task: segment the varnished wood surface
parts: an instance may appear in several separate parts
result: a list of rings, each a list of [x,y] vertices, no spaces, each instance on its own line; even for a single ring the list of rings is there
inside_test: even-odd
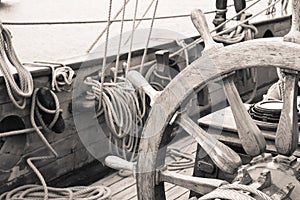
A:
[[[112,200],[127,199],[132,199],[136,200],[137,198],[136,187],[135,183],[136,183],[135,179],[132,176],[124,178],[119,176],[116,172],[102,179],[91,185],[104,185],[109,187],[112,191]],[[170,146],[171,147],[177,148],[184,152],[190,153],[195,156],[197,144],[189,135],[179,140]],[[173,200],[174,199],[180,199],[184,197],[184,199],[188,199],[189,194],[188,190],[174,185],[169,183],[165,183],[167,199]],[[193,168],[189,168],[187,169],[174,171],[187,175],[192,175],[193,171]],[[168,163],[172,159],[167,157],[166,162]]]

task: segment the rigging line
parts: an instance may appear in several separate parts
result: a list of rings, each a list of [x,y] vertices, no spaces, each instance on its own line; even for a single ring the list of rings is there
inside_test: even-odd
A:
[[[65,25],[84,24],[90,24],[107,23],[107,20],[88,20],[86,21],[54,21],[34,22],[11,22],[7,21],[2,22],[3,25],[9,25],[13,26],[18,25],[26,26],[27,25],[31,26],[38,25]],[[190,14],[183,14],[181,15],[174,15],[157,17],[155,18],[156,20],[160,19],[179,18],[190,17]],[[121,12],[123,8],[121,8],[114,17],[114,19],[110,21],[112,22],[110,23],[118,22],[122,22],[122,20],[118,19],[116,19],[119,15]],[[152,20],[152,18],[137,18],[136,21],[147,21]],[[204,12],[204,14],[212,14],[216,12],[215,10],[211,11]],[[124,19],[124,22],[129,22],[133,21],[133,19]],[[235,4],[231,4],[226,7],[233,7],[234,5]],[[245,2],[250,2],[254,0],[249,0]],[[127,4],[129,1],[130,0],[127,0]]]
[[[120,33],[119,42],[117,56],[115,67],[114,78],[114,82],[118,81],[117,80],[117,75],[119,66],[120,54],[122,40],[123,32],[124,20],[125,16],[126,4],[126,0],[124,0],[123,10],[122,19],[120,30]]]
[[[258,0],[254,2],[254,3],[247,7],[242,10],[232,17],[228,19],[216,27],[211,31],[209,32],[212,33],[214,32],[225,25],[229,22],[233,20],[233,19],[249,9],[261,1],[262,0]],[[184,47],[185,48],[180,49],[169,56],[172,57],[176,55],[184,50],[189,48],[203,41],[201,37],[200,38],[189,44]],[[249,21],[244,20],[238,25],[234,26],[234,28],[235,28],[240,25]],[[223,34],[224,31],[222,31],[218,33],[215,35],[219,35]],[[249,17],[248,19],[250,19]]]
[[[139,25],[140,25],[143,20],[144,22],[143,18],[144,20],[146,15],[147,14],[155,1],[156,0],[152,0],[150,4],[149,4],[147,8],[143,14],[141,18],[141,20],[139,20],[135,27],[135,29],[137,29]],[[131,34],[126,41],[124,42],[125,46],[131,38]],[[150,18],[151,20],[153,19],[151,18]]]
[[[258,0],[254,2],[254,3],[247,7],[242,10],[236,14],[232,17],[228,19],[224,22],[219,25],[209,32],[212,33],[234,19],[236,17],[244,12],[255,5],[262,0]],[[192,47],[199,43],[203,42],[203,40],[201,37],[186,45],[185,47],[181,48],[175,52],[171,54],[170,54],[169,58],[171,58],[175,56],[183,51]],[[154,60],[152,61],[150,61],[148,62],[144,64],[148,66],[155,64],[156,61]],[[259,14],[255,15],[255,17],[263,12],[269,8],[270,7],[275,5],[278,1],[272,4],[268,7],[259,13]],[[233,29],[242,24],[246,22],[244,21],[239,24],[233,27]],[[225,32],[220,32],[216,34],[216,36],[219,35],[223,34]],[[137,66],[133,68],[132,69],[140,68],[139,67],[141,66]]]
[[[89,20],[85,21],[53,21],[35,22],[2,22],[3,25],[13,25],[11,26],[18,25],[24,25],[22,26],[31,25],[65,25],[84,24],[90,24],[107,23],[107,20]],[[172,15],[156,17],[155,19],[159,20],[161,19],[180,18],[190,17],[190,14],[182,14],[180,15]],[[148,21],[153,19],[150,17],[148,18],[136,18],[136,21]],[[120,19],[115,19],[110,21],[112,22],[110,23],[118,22],[122,22],[122,20]],[[210,11],[203,13],[206,14],[212,14],[216,12],[215,9],[214,11]],[[124,19],[124,22],[131,22],[134,20],[132,19]]]
[[[138,6],[138,0],[136,0],[134,15],[134,18],[132,28],[131,39],[129,52],[128,54],[127,65],[125,69],[125,77],[126,77],[131,64],[131,60],[132,50],[133,42],[135,30],[135,25],[137,12]]]
[[[110,21],[111,19],[112,4],[112,0],[110,0],[109,3],[108,20],[106,35],[106,37],[104,53],[103,61],[101,70],[100,79],[101,84],[100,91],[100,101],[99,101],[101,104],[102,98],[103,89],[104,79],[106,77],[104,77],[106,66],[107,53],[108,45],[109,32],[111,23]]]
[[[154,22],[155,17],[158,6],[158,4],[159,0],[156,0],[155,7],[153,13],[152,21],[151,22],[149,33],[146,45],[144,51],[141,63],[140,71],[142,74],[143,68],[143,67],[147,53],[148,48],[150,41],[151,36],[153,28]]]
[[[92,51],[92,50],[98,42],[108,28],[108,26],[106,26],[94,42],[87,51],[88,53]],[[111,25],[111,23],[115,22],[117,17],[119,16],[123,9],[124,10],[125,10],[125,6],[127,5],[130,0],[124,0],[124,4],[115,15],[113,18],[113,20],[110,20],[109,25]],[[108,21],[98,21],[99,24],[101,22],[108,23]],[[97,23],[96,21],[92,23]]]

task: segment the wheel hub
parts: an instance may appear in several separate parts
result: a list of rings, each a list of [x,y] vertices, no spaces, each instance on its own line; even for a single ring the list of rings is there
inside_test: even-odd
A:
[[[300,195],[300,186],[299,182],[300,174],[300,159],[293,156],[288,157],[280,155],[274,157],[270,154],[262,154],[262,155],[255,157],[249,164],[241,166],[238,171],[238,174],[232,183],[237,183],[242,184],[249,185],[257,189],[262,191],[274,199],[278,200],[289,199],[297,199]]]

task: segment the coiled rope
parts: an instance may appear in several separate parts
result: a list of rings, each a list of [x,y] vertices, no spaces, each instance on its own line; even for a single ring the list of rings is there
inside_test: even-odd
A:
[[[91,87],[91,91],[86,92],[89,99],[95,99],[98,103],[96,110],[97,116],[99,116],[104,113],[106,123],[110,131],[108,135],[114,147],[110,146],[111,150],[115,149],[115,153],[116,153],[125,159],[127,159],[126,150],[133,153],[130,160],[134,160],[136,151],[137,152],[139,133],[143,124],[143,117],[145,113],[145,98],[143,92],[135,92],[133,87],[129,81],[123,78],[119,78],[120,82],[112,83],[107,82],[102,85],[99,81],[91,79],[89,76],[84,83]],[[140,103],[139,99],[142,99],[142,103]]]
[[[56,67],[58,68],[51,67],[52,73],[52,78],[51,85],[52,91],[55,91],[60,92],[64,90],[66,91],[70,91],[70,89],[66,89],[66,86],[70,86],[72,85],[75,74],[74,70],[70,67],[65,65],[60,66],[62,67]]]
[[[172,148],[168,148],[167,151],[167,156],[172,158],[174,160],[169,163],[166,164],[168,169],[168,170],[172,171],[184,169],[194,167],[195,160],[193,156],[191,154],[185,153],[179,150],[180,149]]]
[[[52,155],[32,157],[27,159],[27,162],[29,166],[37,176],[42,184],[41,186],[35,185],[27,185],[19,187],[9,192],[0,195],[0,200],[42,200],[40,199],[49,200],[47,199],[72,200],[86,199],[93,200],[108,199],[110,192],[109,188],[104,187],[100,186],[96,187],[83,187],[62,188],[58,188],[48,187],[45,180],[43,176],[33,163],[33,161],[50,159],[59,157],[57,153],[49,143],[42,132],[37,125],[36,119],[38,119],[38,123],[42,124],[44,130],[49,131],[56,121],[61,110],[59,106],[59,101],[55,93],[50,90],[56,108],[54,110],[50,110],[42,105],[39,101],[37,97],[38,92],[40,89],[38,88],[33,91],[32,100],[30,114],[30,120],[33,127],[36,133],[40,138]],[[39,112],[39,109],[47,113],[55,115],[52,121],[48,127],[44,124],[41,116]],[[10,135],[15,135],[12,131]]]
[[[257,28],[253,25],[245,24],[245,23],[235,27],[237,28],[231,31],[231,32],[220,35],[215,36],[214,39],[219,42],[221,42],[227,44],[234,44],[240,42],[244,40],[249,40],[254,39],[254,37],[258,32]],[[244,13],[242,13],[240,20],[240,21],[244,21],[246,18],[246,14]]]
[[[8,95],[11,100],[15,106],[21,109],[24,109],[26,105],[26,98],[31,96],[34,88],[33,81],[32,77],[29,71],[22,65],[17,56],[13,47],[11,39],[12,37],[8,29],[7,29],[0,24],[0,32],[1,30],[0,39],[0,69],[3,75]],[[11,67],[13,67],[16,69],[19,80],[19,85],[14,78],[14,75]]]
[[[230,184],[224,185],[203,196],[198,199],[201,200],[220,199],[239,200],[255,200],[255,198],[254,198],[244,192],[248,192],[257,196],[261,199],[264,200],[273,200],[271,197],[257,189],[251,186],[239,184]]]
[[[87,187],[79,186],[77,187],[64,188],[62,189],[58,188],[48,187],[49,195],[48,194],[49,199],[56,200],[106,200],[110,199],[111,194],[110,190],[106,187],[98,186],[93,186]],[[44,193],[43,192],[44,188],[42,186],[36,185],[27,185],[20,187],[13,190],[0,196],[0,200],[40,200],[44,197]]]
[[[90,87],[90,91],[87,91],[86,99],[97,101],[96,110],[96,117],[98,117],[104,113],[105,120],[109,130],[108,136],[111,142],[110,144],[110,150],[125,159],[133,161],[135,159],[139,141],[139,133],[143,124],[143,117],[145,114],[145,96],[143,92],[135,91],[130,82],[124,78],[117,77],[117,65],[114,74],[114,80],[111,82],[106,82],[105,78],[107,47],[110,27],[110,23],[112,4],[112,0],[110,0],[109,6],[107,30],[106,33],[106,38],[103,61],[102,68],[99,73],[100,80],[96,80],[89,77],[85,79],[84,83]],[[125,70],[125,77],[127,75],[131,60],[132,43],[133,37],[132,37]],[[138,0],[136,0],[134,15],[135,20],[136,19],[138,4]],[[132,26],[133,36],[136,21],[134,20]],[[123,30],[121,26],[121,35]],[[117,59],[118,61],[119,54],[118,53]],[[128,152],[132,153],[131,156]],[[121,44],[119,43],[119,49]]]

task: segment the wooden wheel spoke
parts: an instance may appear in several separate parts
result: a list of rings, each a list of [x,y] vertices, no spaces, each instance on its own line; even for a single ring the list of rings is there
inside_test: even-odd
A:
[[[276,133],[275,143],[278,153],[283,154],[289,156],[294,152],[298,144],[299,133],[298,132],[298,126],[297,103],[297,89],[298,75],[297,71],[292,73],[285,73],[285,84],[283,98],[283,107],[281,112],[280,119]]]
[[[223,171],[229,173],[234,173],[238,167],[242,164],[241,159],[238,154],[234,152],[234,151],[224,144],[219,141],[214,137],[210,135],[205,131],[185,114],[182,114],[176,121],[176,123],[180,125],[185,131],[189,133],[206,152],[210,157],[215,164]]]
[[[176,122],[178,124],[194,138],[206,152],[220,169],[228,173],[234,173],[238,167],[242,164],[240,158],[238,154],[212,136],[208,134],[185,114],[181,114],[180,118],[177,119]],[[141,88],[149,95],[152,102],[155,98],[159,93],[153,89],[145,79],[137,72],[132,71],[127,75],[130,80],[136,87]]]
[[[222,180],[207,178],[203,178],[190,176],[177,173],[166,170],[161,170],[158,175],[159,177],[159,181],[162,182],[167,182],[175,185],[180,186],[204,195],[221,186],[228,183],[228,182]]]
[[[246,109],[242,101],[234,83],[232,77],[227,77],[229,78],[224,79],[224,86],[226,95],[229,103],[231,107],[237,128],[239,137],[242,145],[246,153],[252,156],[256,156],[264,152],[266,147],[266,142],[264,137],[262,133],[255,123],[251,118]]]

